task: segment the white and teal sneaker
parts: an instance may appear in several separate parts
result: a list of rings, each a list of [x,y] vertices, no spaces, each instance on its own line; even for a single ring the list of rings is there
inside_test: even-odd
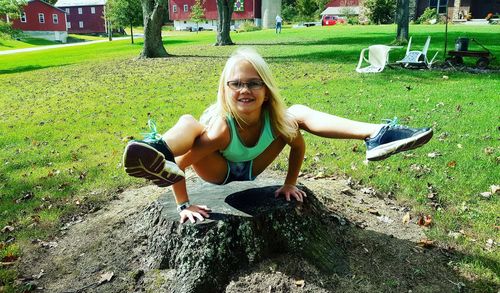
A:
[[[176,165],[174,156],[164,140],[157,134],[155,122],[149,119],[148,124],[152,132],[145,134],[144,140],[133,140],[128,143],[124,151],[123,158],[123,165],[127,174],[134,177],[139,177],[148,179],[158,186],[163,187],[167,187],[183,179],[185,175],[183,171]]]
[[[382,160],[394,154],[405,151],[417,148],[427,143],[433,137],[433,129],[429,127],[421,128],[412,128],[398,124],[397,117],[392,120],[386,120],[389,122],[382,127],[378,133],[373,137],[365,139],[366,147],[367,145],[366,158],[367,160],[372,161]]]

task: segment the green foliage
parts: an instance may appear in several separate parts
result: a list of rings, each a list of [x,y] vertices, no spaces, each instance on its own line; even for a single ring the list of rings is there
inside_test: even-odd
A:
[[[428,24],[430,20],[433,20],[437,18],[437,13],[436,9],[427,7],[424,11],[422,15],[417,19],[416,23],[424,24]]]
[[[343,7],[340,10],[341,15],[346,18],[348,24],[354,25],[359,24],[359,18],[355,13],[355,12],[351,7],[347,6]]]
[[[282,7],[282,12],[281,10],[283,20],[294,21],[296,21],[298,18],[298,12],[295,5],[283,4]]]
[[[142,25],[143,19],[142,8],[140,0],[108,0],[106,4],[106,12],[109,19],[115,27],[126,27]]]
[[[330,1],[326,0],[296,0],[295,6],[297,13],[297,18],[303,21],[314,21],[320,19],[320,13],[325,9],[325,5]]]
[[[26,0],[0,0],[0,15],[4,16],[7,15],[11,20],[19,18],[20,13],[22,9],[26,4]],[[12,24],[1,19],[0,20],[0,38],[6,38],[18,36],[20,32],[12,28]]]
[[[367,16],[372,24],[388,24],[393,22],[395,14],[396,8],[396,0],[367,0],[364,2],[364,6],[367,10]]]
[[[204,14],[205,14],[205,10],[202,4],[202,1],[200,0],[195,0],[195,4],[191,6],[191,14],[190,12],[191,21],[192,21],[198,24],[198,23],[203,21],[205,19]]]
[[[257,26],[251,21],[246,21],[242,23],[237,30],[239,32],[249,32],[254,31],[261,30],[261,27]]]

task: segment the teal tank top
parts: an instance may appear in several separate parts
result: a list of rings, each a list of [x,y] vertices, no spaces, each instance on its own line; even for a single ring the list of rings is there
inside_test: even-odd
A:
[[[230,142],[226,149],[221,152],[224,157],[228,160],[234,162],[244,162],[249,161],[254,159],[264,151],[275,139],[273,134],[268,111],[264,111],[264,123],[262,131],[259,139],[256,145],[252,147],[248,147],[243,144],[241,140],[237,131],[236,123],[234,117],[227,115],[227,121],[230,128],[230,132],[231,138]]]

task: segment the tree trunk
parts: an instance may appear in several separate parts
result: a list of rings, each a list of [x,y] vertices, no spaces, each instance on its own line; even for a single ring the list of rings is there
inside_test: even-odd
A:
[[[130,26],[131,41],[131,44],[134,44],[133,31],[133,24],[131,21]]]
[[[202,222],[179,224],[179,216],[175,209],[175,201],[171,192],[166,193],[156,202],[150,205],[145,212],[145,219],[148,226],[148,254],[147,259],[150,267],[158,269],[175,269],[174,281],[166,285],[168,292],[222,292],[229,282],[231,277],[240,270],[250,265],[277,254],[287,254],[291,257],[303,258],[322,272],[344,274],[349,271],[342,242],[341,229],[335,217],[318,201],[313,193],[305,187],[301,187],[308,195],[304,203],[288,202],[281,197],[275,199],[274,192],[279,186],[270,186],[266,183],[258,185],[253,182],[240,182],[236,185],[215,186],[205,183],[197,182],[190,187],[191,201],[208,205],[212,210],[209,218]]]
[[[234,45],[230,37],[230,30],[232,14],[233,13],[235,0],[217,0],[218,21],[217,28],[217,39],[215,45],[218,46],[230,45]]]
[[[409,0],[398,0],[397,3],[397,33],[396,40],[400,43],[407,42],[409,34]]]
[[[144,44],[143,49],[140,55],[140,58],[150,58],[167,57],[168,54],[163,45],[161,33],[162,26],[164,17],[166,13],[168,5],[168,0],[141,0],[143,9],[144,29]]]

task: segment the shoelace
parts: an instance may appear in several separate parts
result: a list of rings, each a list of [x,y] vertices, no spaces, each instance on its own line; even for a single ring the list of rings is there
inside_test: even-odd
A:
[[[144,136],[144,139],[148,139],[157,140],[161,138],[161,134],[160,136],[157,132],[156,124],[153,119],[149,119],[148,122],[148,126],[150,130],[150,132],[146,133],[142,133],[140,134]]]
[[[392,118],[394,119],[381,119],[386,122],[387,126],[391,128],[404,128],[407,126],[400,125],[397,117]]]

